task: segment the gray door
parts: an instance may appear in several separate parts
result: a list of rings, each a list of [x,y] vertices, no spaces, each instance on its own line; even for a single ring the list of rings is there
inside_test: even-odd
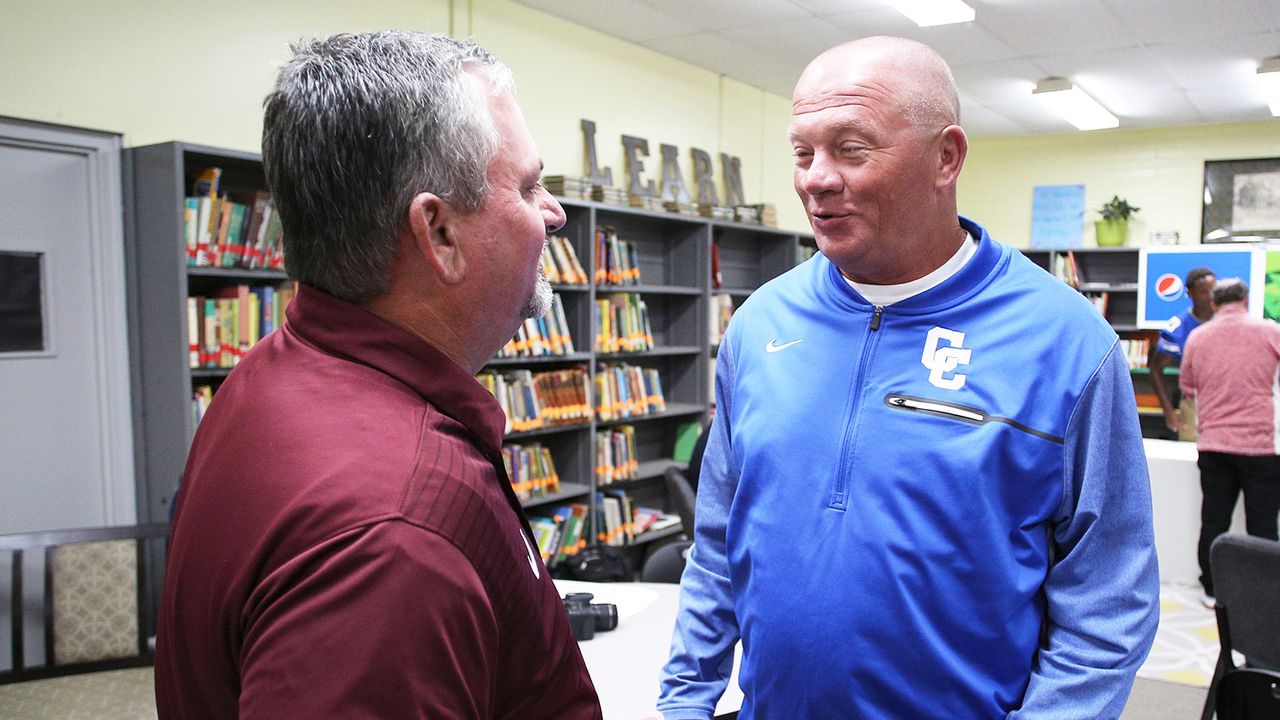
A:
[[[0,301],[12,310],[15,298],[28,300],[28,313],[20,324],[0,318],[0,365],[0,533],[133,523],[136,516],[132,447],[120,179],[120,139],[117,135],[0,118],[0,262],[11,272],[0,276]]]

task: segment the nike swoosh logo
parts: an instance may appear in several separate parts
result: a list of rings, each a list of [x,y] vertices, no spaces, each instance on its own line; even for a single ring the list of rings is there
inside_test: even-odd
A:
[[[798,343],[802,342],[803,339],[798,339],[778,345],[775,340],[770,340],[767,344],[765,350],[769,353],[776,353]]]
[[[535,558],[530,544],[523,531],[518,531],[526,547],[528,555],[527,559],[531,569],[536,579],[540,579],[540,572],[536,558]]]

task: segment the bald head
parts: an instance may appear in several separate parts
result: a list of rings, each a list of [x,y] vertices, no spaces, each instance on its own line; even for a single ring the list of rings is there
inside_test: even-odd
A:
[[[925,45],[905,38],[874,36],[851,41],[832,48],[816,57],[806,68],[797,82],[793,96],[793,114],[830,107],[846,101],[851,90],[859,93],[868,92],[899,112],[910,125],[926,128],[938,128],[959,123],[959,100],[953,76],[947,64],[937,52]]]

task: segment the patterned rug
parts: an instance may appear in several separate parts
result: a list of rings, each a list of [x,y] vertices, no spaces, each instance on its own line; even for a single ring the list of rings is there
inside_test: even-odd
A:
[[[1161,617],[1156,639],[1148,659],[1138,672],[1139,677],[1207,688],[1210,682],[1219,652],[1219,642],[1214,610],[1205,608],[1200,602],[1201,592],[1199,585],[1175,584],[1161,584]]]

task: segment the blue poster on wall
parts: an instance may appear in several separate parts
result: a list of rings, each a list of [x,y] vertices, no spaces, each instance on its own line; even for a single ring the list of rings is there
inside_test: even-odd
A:
[[[1066,249],[1083,247],[1085,186],[1081,185],[1052,185],[1034,186],[1033,191],[1032,224],[1030,243],[1031,248]]]
[[[1138,309],[1138,324],[1139,328],[1156,329],[1164,328],[1169,319],[1188,310],[1191,304],[1185,288],[1185,278],[1190,270],[1200,267],[1209,267],[1219,279],[1241,278],[1250,284],[1250,313],[1260,318],[1263,306],[1263,284],[1265,260],[1262,250],[1250,246],[1228,245],[1224,246],[1204,245],[1191,246],[1143,247],[1140,251]]]

